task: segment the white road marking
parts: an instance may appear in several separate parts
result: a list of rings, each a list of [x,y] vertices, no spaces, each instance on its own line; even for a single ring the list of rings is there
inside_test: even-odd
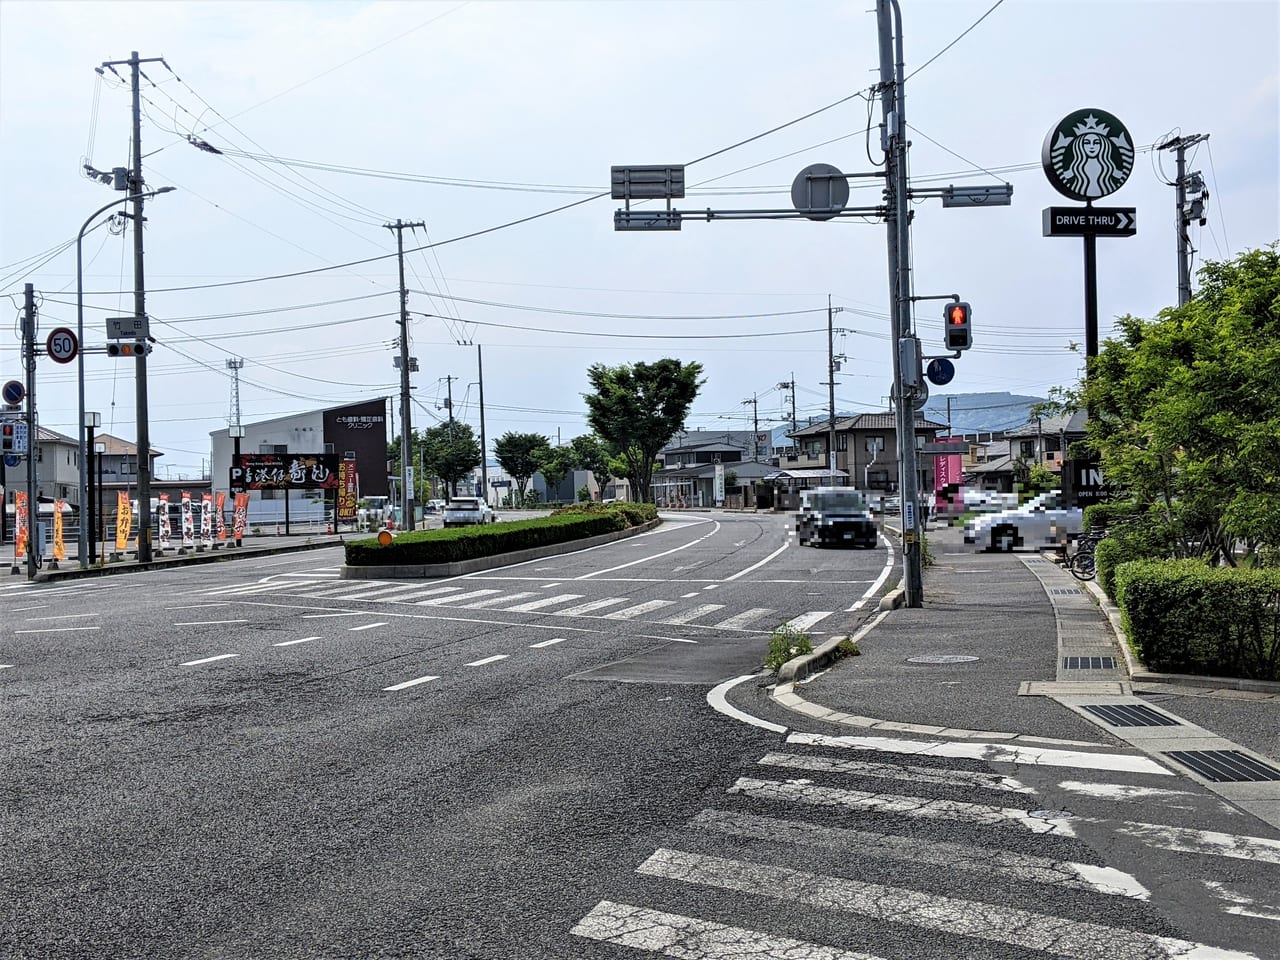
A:
[[[314,570],[312,571],[280,574],[275,576],[294,578],[302,578],[314,580],[318,580],[331,579],[337,575],[337,571],[333,570],[333,575],[327,578],[323,577],[317,577],[316,574],[326,572],[323,570]]]
[[[629,620],[658,609],[675,604],[674,601],[662,600],[652,600],[606,614],[602,615],[602,619],[621,620]]]
[[[1224,883],[1201,879],[1202,884],[1215,895],[1230,905],[1226,908],[1226,912],[1234,915],[1247,916],[1265,920],[1280,921],[1280,905],[1264,903],[1260,904],[1254,899],[1240,891],[1229,887]]]
[[[443,604],[475,599],[496,594],[502,591],[494,589],[482,589],[455,595],[449,595],[416,602],[416,605],[438,606]]]
[[[774,612],[771,608],[752,608],[713,625],[718,628],[731,629],[740,629],[752,622]]]
[[[203,591],[201,595],[212,597],[241,596],[249,596],[257,594],[283,590],[295,585],[284,582],[273,582],[264,584],[238,585],[231,587],[224,587]]]
[[[801,631],[810,629],[822,620],[831,615],[832,611],[811,611],[800,615],[787,621],[783,626],[792,628]]]
[[[349,628],[347,629],[351,632],[358,632],[382,626],[387,625],[387,622],[374,622]]]
[[[927,863],[986,875],[994,873],[1022,883],[1037,883],[1146,900],[1151,894],[1133,876],[1113,868],[1060,860],[1001,849],[843,828],[741,813],[704,809],[690,821],[690,825],[735,836],[793,845],[800,844],[858,851],[878,858],[910,863]]]
[[[41,622],[99,616],[99,613],[85,613],[49,616],[37,618],[27,618],[27,622]]]
[[[686,599],[698,596],[700,594],[696,591],[688,593],[682,595],[680,599]]]
[[[1176,852],[1211,855],[1280,865],[1280,840],[1169,826],[1137,822],[1122,822],[1113,826],[1116,831],[1143,841],[1151,845]],[[1110,821],[1094,820],[1098,822],[1112,823]]]
[[[661,621],[662,623],[676,625],[689,623],[691,621],[724,608],[723,604],[703,604],[695,607],[685,612]]]
[[[627,598],[608,598],[589,602],[573,607],[558,611],[559,615],[578,616],[619,604],[629,602]]]
[[[1153,957],[1182,960],[1259,960],[1254,955],[1183,940],[991,904],[931,894],[920,891],[805,872],[789,868],[660,848],[637,869],[640,874],[681,882],[760,895],[830,911],[850,913],[893,924],[907,924],[952,936],[964,936],[1053,955],[1068,960],[1094,960],[1103,953],[1110,960],[1149,960]]]
[[[432,596],[437,596],[441,594],[456,592],[464,588],[453,586],[442,586],[423,590],[419,592],[400,596],[389,602],[398,603],[412,603],[421,598]]]
[[[217,601],[215,602],[167,607],[171,611],[182,610],[205,609],[213,607],[222,607],[230,604],[226,601]]]
[[[778,733],[786,733],[786,727],[748,714],[729,704],[726,695],[729,690],[744,682],[766,676],[765,672],[760,674],[745,675],[722,682],[709,691],[706,698],[709,705],[718,712],[733,719]]]
[[[817,756],[770,752],[760,760],[759,764],[795,769],[865,776],[880,779],[907,780],[913,783],[929,783],[1028,794],[1034,794],[1035,790],[1012,778],[986,772],[945,769],[908,765],[872,763]]]
[[[703,591],[708,591],[713,590],[718,588],[719,584],[713,583],[703,587]]]
[[[498,595],[487,599],[471,603],[461,605],[463,609],[480,609],[492,607],[512,602],[519,599],[538,595],[533,591],[523,591],[510,594]]]
[[[200,665],[233,658],[237,658],[241,655],[235,654],[224,654],[178,664],[181,666],[191,666]]]
[[[172,625],[176,627],[189,626],[220,625],[238,624],[251,622],[247,619],[231,619],[229,620],[199,621],[181,622],[176,622]]]
[[[83,626],[56,628],[40,628],[25,630],[15,630],[13,634],[17,635],[38,634],[60,632],[95,631],[102,628],[93,624],[92,626]]]
[[[440,679],[439,675],[428,675],[389,686],[385,688],[382,688],[384,692],[401,690],[425,683]]]
[[[1018,825],[1031,832],[1073,837],[1076,833],[1066,819],[1042,819],[1030,816],[1027,810],[959,801],[953,801],[819,786],[809,781],[773,781],[741,776],[726,792],[785,803],[789,805],[802,804],[899,815],[906,817],[938,820],[947,819],[988,826]]]
[[[34,610],[45,609],[52,605],[46,604],[37,605],[19,608],[15,608],[14,612],[26,612]]]
[[[761,560],[734,574],[726,578],[724,582],[732,582],[761,567],[774,559],[788,548],[788,544],[785,544]]]
[[[1195,793],[1188,791],[1146,787],[1128,784],[1091,783],[1078,781],[1059,781],[1058,787],[1070,793],[1093,798],[1123,802],[1144,802],[1152,800],[1162,800],[1180,797],[1196,797]]]
[[[503,612],[532,612],[547,607],[552,606],[579,599],[584,595],[578,594],[563,594],[543,598],[539,600],[523,603],[514,606],[501,608]]]
[[[561,582],[554,582],[541,585],[541,589],[550,589],[561,585]]]
[[[509,655],[495,655],[465,664],[465,666],[472,667],[476,667],[485,665],[499,661],[508,658]]]
[[[323,638],[320,636],[311,636],[298,639],[276,643],[272,645],[278,647],[284,647],[313,641]]]
[[[330,587],[320,590],[298,594],[307,598],[322,598],[337,597],[346,594],[353,594],[360,593],[386,585],[392,585],[385,581],[378,581],[374,580],[356,583],[344,582],[344,586],[336,587]]]
[[[891,738],[793,733],[787,743],[898,753],[910,755],[973,759],[994,762],[1072,767],[1083,769],[1116,771],[1173,776],[1172,772],[1144,756],[1062,750],[1004,743],[917,741]]]
[[[0,664],[0,669],[7,669],[14,668],[15,665],[11,664]]]
[[[583,580],[593,578],[597,576],[633,566],[642,563],[651,562],[674,553],[682,551],[698,544],[712,536],[719,530],[721,525],[719,521],[714,521],[714,529],[706,534],[678,547],[612,567],[603,569],[579,576],[574,580]]]
[[[565,641],[568,638],[554,638],[529,645],[529,649],[542,649]]]
[[[331,618],[342,617],[347,617],[361,615],[366,615],[365,613],[352,611],[346,612],[339,612],[316,614],[305,614],[300,617],[303,619]]]
[[[353,600],[365,600],[376,597],[383,598],[387,595],[412,590],[420,590],[420,584],[412,583],[377,588],[366,592],[343,595],[343,601]]]
[[[762,932],[604,900],[600,902],[570,930],[572,934],[598,941],[645,950],[684,960],[732,960],[749,955],[761,958],[794,958],[798,960],[882,960],[870,954],[848,952],[809,942],[771,935]]]
[[[889,576],[894,567],[894,550],[892,542],[881,533],[880,540],[885,543],[887,550],[885,563],[879,575],[860,599],[845,611],[852,612],[859,609],[872,599]]]

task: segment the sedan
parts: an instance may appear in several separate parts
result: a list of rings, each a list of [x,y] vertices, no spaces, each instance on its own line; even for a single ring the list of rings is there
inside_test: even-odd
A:
[[[1009,552],[1017,547],[1056,548],[1065,545],[1069,539],[1081,533],[1083,528],[1083,511],[1077,507],[1068,507],[1063,503],[1061,491],[1051,491],[1038,496],[1019,507],[971,519],[965,526],[964,539],[966,543],[980,545],[985,549]]]

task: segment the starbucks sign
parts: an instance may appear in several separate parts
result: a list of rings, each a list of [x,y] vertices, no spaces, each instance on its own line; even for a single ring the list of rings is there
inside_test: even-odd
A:
[[[1072,200],[1090,201],[1112,194],[1126,182],[1133,167],[1135,152],[1129,132],[1113,114],[1094,108],[1087,108],[1073,112],[1061,120],[1046,136],[1042,149],[1042,165],[1048,179],[1054,188]]]

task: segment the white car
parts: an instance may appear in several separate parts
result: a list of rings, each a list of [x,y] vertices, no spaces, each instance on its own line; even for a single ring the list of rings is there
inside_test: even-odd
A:
[[[474,497],[457,497],[446,504],[443,510],[443,521],[445,527],[491,523],[496,521],[496,515],[490,506],[480,498]]]
[[[1083,528],[1083,511],[1077,507],[1068,507],[1063,504],[1061,492],[1056,490],[1039,495],[1020,507],[1006,510],[972,519],[965,525],[964,536],[965,543],[981,545],[985,549],[1008,552],[1018,547],[1057,547],[1066,544],[1070,538],[1080,534]]]

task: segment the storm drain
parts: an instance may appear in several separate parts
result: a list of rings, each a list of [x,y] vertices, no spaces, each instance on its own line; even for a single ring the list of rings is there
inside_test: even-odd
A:
[[[1055,595],[1078,595],[1082,592],[1077,588],[1050,588],[1048,593]]]
[[[1083,709],[1102,719],[1111,726],[1120,727],[1148,727],[1181,725],[1180,721],[1156,711],[1147,705],[1117,704],[1115,705],[1083,705]]]
[[[1063,658],[1063,670],[1107,670],[1116,669],[1116,658],[1109,656],[1068,656]]]
[[[922,664],[943,665],[975,662],[980,659],[974,656],[958,655],[923,655],[909,658],[905,662]]]
[[[1211,782],[1241,782],[1280,781],[1280,770],[1258,761],[1236,750],[1206,750],[1202,751],[1170,751],[1165,754],[1180,764],[1192,770]]]

